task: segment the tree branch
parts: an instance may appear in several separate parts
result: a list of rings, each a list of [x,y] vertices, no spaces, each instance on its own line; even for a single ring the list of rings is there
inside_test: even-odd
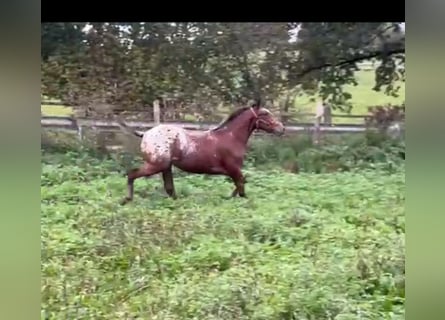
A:
[[[247,83],[254,96],[253,99],[256,101],[261,101],[261,92],[258,84],[249,67],[247,52],[244,47],[243,44],[246,40],[239,36],[235,30],[229,27],[228,29],[230,34],[235,38],[235,43],[239,51],[239,56],[234,56],[239,65]]]
[[[337,67],[355,63],[377,57],[382,55],[389,56],[396,54],[400,54],[405,53],[405,47],[402,48],[398,48],[386,50],[382,50],[370,52],[366,54],[357,55],[351,58],[333,64],[331,63],[326,63],[315,66],[312,66],[307,68],[301,72],[297,74],[298,77],[302,77],[309,73],[314,71],[323,69],[327,67]]]

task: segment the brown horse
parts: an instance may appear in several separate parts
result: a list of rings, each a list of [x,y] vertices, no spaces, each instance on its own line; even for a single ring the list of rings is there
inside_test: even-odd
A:
[[[284,134],[285,129],[282,123],[277,120],[268,109],[259,106],[259,104],[255,104],[250,107],[239,108],[233,112],[218,127],[205,131],[197,131],[187,130],[177,125],[163,124],[158,125],[143,133],[139,133],[131,130],[122,122],[118,121],[121,128],[127,132],[142,138],[140,146],[144,162],[139,168],[130,170],[127,174],[128,196],[122,201],[122,205],[133,199],[134,181],[141,177],[147,177],[162,172],[165,192],[172,198],[176,198],[172,172],[172,165],[188,173],[216,175],[225,175],[231,178],[235,185],[235,189],[232,193],[232,197],[238,196],[246,197],[244,188],[245,178],[241,170],[249,138],[254,130],[260,130],[280,136]]]

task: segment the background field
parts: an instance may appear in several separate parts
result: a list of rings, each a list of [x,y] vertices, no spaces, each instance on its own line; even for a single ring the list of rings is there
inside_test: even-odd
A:
[[[405,83],[400,83],[401,88],[399,92],[399,97],[393,97],[385,95],[383,92],[377,92],[373,90],[375,73],[373,69],[369,70],[361,70],[357,72],[357,78],[358,86],[345,86],[345,91],[352,93],[352,102],[355,107],[351,110],[351,114],[363,115],[367,113],[367,106],[384,105],[389,103],[394,104],[400,104],[404,102],[405,98]],[[41,105],[41,110],[43,115],[52,116],[67,116],[72,113],[72,109],[61,105]],[[295,110],[312,113],[315,109],[315,103],[310,101],[311,96],[303,95],[305,96],[298,97],[295,102]],[[348,122],[354,122],[354,120],[348,119],[335,119],[335,121],[339,123]],[[342,112],[336,111],[334,113],[343,114]],[[43,100],[51,100],[46,98]],[[358,121],[363,121],[359,119]]]
[[[99,159],[86,153],[66,152],[61,153],[43,152],[42,157],[41,201],[42,219],[42,318],[49,319],[347,319],[404,319],[404,167],[390,173],[372,170],[316,174],[305,173],[297,175],[276,169],[264,171],[247,164],[248,181],[246,188],[248,199],[225,200],[232,190],[232,184],[221,177],[208,177],[196,175],[176,175],[176,186],[179,198],[175,201],[165,197],[158,177],[137,180],[135,202],[123,207],[117,205],[127,189],[117,159]]]

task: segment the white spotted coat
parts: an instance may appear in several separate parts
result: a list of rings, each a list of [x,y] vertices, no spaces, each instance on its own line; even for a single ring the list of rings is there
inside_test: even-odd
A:
[[[142,153],[151,161],[155,162],[168,161],[173,160],[174,155],[173,152],[175,147],[180,151],[183,156],[185,156],[196,151],[196,144],[194,141],[183,128],[176,126],[165,124],[161,124],[145,132],[140,145]]]

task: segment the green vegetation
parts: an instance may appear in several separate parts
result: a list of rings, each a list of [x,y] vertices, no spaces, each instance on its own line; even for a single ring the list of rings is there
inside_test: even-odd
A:
[[[353,108],[350,113],[356,115],[363,115],[367,113],[367,106],[392,104],[399,105],[403,103],[405,99],[405,82],[400,83],[401,88],[398,97],[394,97],[386,95],[382,92],[377,92],[372,89],[375,83],[375,75],[374,70],[365,71],[364,69],[357,72],[357,79],[358,85],[354,86],[350,85],[345,87],[345,91],[351,93],[352,97],[351,99]],[[42,114],[48,116],[68,116],[72,114],[72,108],[61,105],[43,105],[42,103],[41,108]],[[309,100],[315,96],[306,95],[306,94],[296,98],[294,109],[304,113],[313,113],[315,108],[315,103]],[[333,118],[335,123],[350,123],[363,122],[362,119]],[[339,114],[347,114],[344,112],[335,110],[334,113]],[[41,98],[45,101],[48,101],[48,99]]]
[[[72,115],[73,111],[71,107],[67,107],[62,105],[48,105],[42,104],[41,107],[41,111],[42,115],[47,116],[68,116]]]
[[[257,139],[252,139],[248,156],[248,161],[254,165],[269,168],[279,166],[291,172],[297,172],[322,173],[340,171],[346,171],[378,168],[390,172],[396,170],[404,163],[405,155],[405,144],[403,140],[393,140],[376,133],[370,132],[364,135],[324,136],[320,145],[314,145],[310,136],[304,135],[295,137],[279,138],[267,136]]]
[[[347,134],[323,136],[320,144],[315,145],[310,135],[305,134],[282,137],[274,137],[269,135],[255,136],[250,139],[246,161],[253,166],[267,169],[279,167],[293,173],[303,172],[312,173],[323,173],[339,171],[350,171],[368,169],[377,169],[392,172],[404,164],[405,156],[405,143],[403,139],[391,139],[381,134],[374,132],[368,132],[364,134]],[[107,138],[98,138],[94,132],[85,132],[83,144],[79,144],[76,136],[72,134],[43,131],[41,140],[43,148],[52,152],[69,152],[73,150],[78,150],[100,158],[111,157],[115,163],[124,166],[119,170],[125,170],[134,162],[142,161],[137,155],[139,151],[139,140],[132,137],[115,136]],[[124,143],[126,152],[115,154],[107,154],[106,145],[114,145]]]
[[[42,128],[41,214],[41,319],[117,319],[300,320],[405,319],[405,209],[405,141],[386,138],[378,134],[324,136],[318,146],[305,134],[288,138],[266,137],[251,140],[244,168],[247,198],[228,199],[234,185],[227,177],[189,174],[174,170],[177,200],[167,199],[159,176],[135,181],[135,201],[125,206],[118,205],[126,193],[125,171],[141,163],[137,156],[139,140],[122,139],[126,152],[109,153],[105,147],[120,137],[84,129],[84,140],[80,144],[74,135],[48,132]],[[100,107],[101,100],[128,111],[148,105],[160,94],[167,93],[179,101],[192,101],[198,104],[181,109],[185,119],[193,121],[196,113],[204,114],[206,121],[213,121],[235,101],[254,98],[258,93],[279,104],[282,111],[290,106],[300,112],[313,112],[315,103],[310,96],[316,91],[335,107],[345,110],[352,104],[352,114],[365,114],[368,106],[403,103],[404,99],[404,35],[395,23],[175,23],[95,23],[84,33],[85,23],[50,23],[42,25],[42,96],[60,98],[57,105],[40,105],[43,115],[69,115],[74,111],[59,102],[68,101],[74,105],[91,104],[91,113],[102,114],[110,111]],[[370,58],[381,65],[375,70],[358,70],[359,62]],[[303,95],[290,103],[282,96],[299,87]],[[289,42],[289,30],[299,27],[298,42]],[[402,86],[399,98],[388,97],[383,92],[393,93],[398,84]],[[382,92],[374,92],[372,87],[380,87]],[[352,121],[335,119],[336,123]]]
[[[351,112],[353,114],[357,114],[362,115],[367,114],[368,110],[366,109],[370,106],[386,105],[387,104],[401,105],[405,100],[405,82],[399,82],[396,84],[400,86],[400,90],[398,93],[398,97],[394,97],[386,95],[381,91],[379,92],[371,89],[375,86],[375,70],[362,70],[356,73],[357,86],[347,85],[345,86],[344,90],[352,95],[351,101],[354,107]]]
[[[86,23],[46,23],[42,25],[42,94],[75,105],[84,105],[88,102],[91,114],[111,112],[100,105],[104,101],[123,110],[139,109],[151,104],[160,95],[166,94],[177,107],[184,101],[194,102],[181,105],[181,119],[197,113],[208,121],[218,121],[220,113],[224,108],[215,111],[215,106],[232,106],[235,102],[244,103],[259,96],[283,110],[295,107],[300,111],[313,111],[315,103],[308,98],[315,92],[338,110],[348,111],[353,106],[355,114],[363,114],[367,106],[394,102],[398,104],[404,101],[402,88],[401,98],[388,98],[382,93],[395,94],[397,88],[405,79],[405,36],[398,23],[210,23],[96,23],[88,25],[88,32],[83,32]],[[377,69],[363,72],[357,72],[365,63],[372,62]],[[297,88],[304,95],[293,102],[286,99],[288,94],[294,95]],[[44,112],[65,113],[64,109],[44,107]],[[298,41],[290,42],[289,33],[298,30]],[[381,93],[372,91],[373,87],[381,89]]]
[[[404,319],[404,270],[405,244],[404,191],[405,177],[403,164],[394,160],[391,172],[385,167],[397,144],[368,137],[359,143],[357,138],[337,145],[316,147],[303,139],[277,143],[270,140],[253,141],[245,170],[248,182],[246,186],[247,198],[226,200],[232,189],[232,183],[222,177],[211,177],[175,172],[178,197],[176,201],[166,198],[159,178],[137,180],[134,203],[123,207],[118,204],[126,191],[125,179],[122,174],[131,161],[121,154],[98,157],[87,151],[42,151],[41,203],[42,217],[42,318],[51,319],[317,319]],[[360,168],[360,162],[346,172],[311,174],[315,156],[324,165],[332,158],[317,156],[348,145],[350,154],[365,158],[365,142],[382,151],[386,158],[364,159],[362,163],[375,164]],[[271,166],[272,162],[286,161],[293,158],[289,150],[297,153],[303,173],[297,175]]]
[[[349,85],[345,85],[344,90],[352,95],[351,99],[351,103],[353,107],[350,114],[357,115],[364,115],[368,112],[367,108],[370,106],[393,104],[394,105],[401,105],[405,100],[405,82],[399,82],[400,90],[398,93],[398,97],[394,97],[387,95],[384,92],[372,90],[375,85],[375,70],[361,70],[356,73],[356,80],[358,84],[357,86]],[[313,113],[315,108],[315,104],[309,100],[315,96],[303,95],[295,100],[295,106],[296,110]],[[356,121],[353,119],[333,119],[338,123],[346,122],[350,123]],[[348,114],[345,112],[334,110],[334,114]],[[359,121],[363,121],[360,118]]]
[[[59,104],[41,104],[41,111],[42,115],[47,116],[68,116],[72,115],[73,111],[71,107],[64,106],[60,101],[56,99],[52,99],[44,95],[41,95],[41,100],[42,102],[61,103]]]

